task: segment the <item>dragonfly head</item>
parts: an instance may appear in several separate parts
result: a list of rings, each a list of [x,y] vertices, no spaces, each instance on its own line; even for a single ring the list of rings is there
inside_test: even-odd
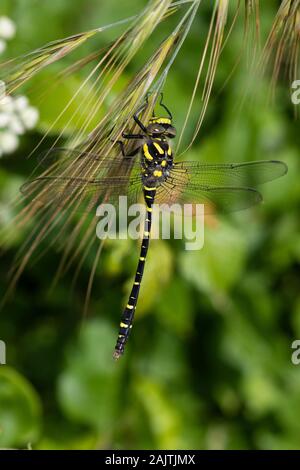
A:
[[[157,137],[174,138],[176,135],[176,130],[174,126],[172,125],[172,121],[170,118],[160,117],[152,117],[149,122],[149,124],[147,128],[148,134],[149,135],[154,138]]]

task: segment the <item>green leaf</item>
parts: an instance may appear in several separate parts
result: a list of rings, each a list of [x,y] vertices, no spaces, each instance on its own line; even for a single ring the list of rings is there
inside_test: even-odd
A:
[[[146,379],[142,379],[136,385],[136,391],[138,398],[141,402],[148,416],[150,427],[156,441],[157,449],[176,449],[180,448],[182,423],[180,421],[180,414],[172,405],[169,400],[168,395],[159,384]]]
[[[208,294],[212,294],[217,291],[225,293],[238,281],[244,267],[246,251],[246,245],[241,232],[226,222],[221,222],[217,228],[211,229],[205,228],[205,234],[204,247],[199,251],[184,252],[180,257],[180,267],[183,275],[188,281],[193,283],[200,291],[204,291]]]
[[[117,414],[119,400],[120,376],[122,369],[122,361],[113,362],[112,354],[116,339],[116,330],[104,321],[94,320],[89,322],[84,326],[76,344],[69,350],[67,358],[67,366],[59,379],[58,388],[58,399],[65,414],[71,419],[77,422],[91,425],[99,431],[109,433],[113,428]]]
[[[166,288],[162,290],[159,303],[155,311],[160,322],[169,329],[174,331],[177,335],[184,336],[192,330],[193,326],[193,312],[191,295],[188,284],[178,277],[176,277],[171,280],[170,284],[166,286]]]
[[[0,366],[0,447],[26,447],[30,444],[35,442],[39,436],[41,421],[41,405],[37,394],[30,383],[20,374],[12,368],[5,366]]]
[[[276,409],[280,404],[281,392],[277,389],[275,381],[265,373],[264,375],[259,372],[250,373],[244,376],[242,382],[242,390],[247,403],[246,405],[249,413],[256,418]]]

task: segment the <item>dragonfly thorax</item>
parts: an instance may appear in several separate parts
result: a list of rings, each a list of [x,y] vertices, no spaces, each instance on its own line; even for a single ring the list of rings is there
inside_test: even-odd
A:
[[[148,139],[144,144],[142,148],[141,164],[142,168],[142,176],[143,184],[149,186],[157,186],[162,183],[168,178],[171,169],[173,165],[173,157],[171,148],[167,140],[152,140]]]

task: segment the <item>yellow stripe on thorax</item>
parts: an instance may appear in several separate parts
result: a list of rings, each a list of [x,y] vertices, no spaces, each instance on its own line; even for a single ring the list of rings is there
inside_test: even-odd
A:
[[[149,148],[147,144],[145,143],[143,146],[143,151],[146,159],[151,160],[153,160],[153,158],[151,154],[149,152]]]
[[[153,144],[157,150],[158,150],[159,154],[163,154],[165,153],[161,146],[157,143],[155,142],[153,142]]]

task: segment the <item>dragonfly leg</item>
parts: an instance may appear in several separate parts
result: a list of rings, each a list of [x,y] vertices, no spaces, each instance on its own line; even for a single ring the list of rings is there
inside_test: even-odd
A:
[[[132,157],[136,155],[140,150],[140,146],[139,146],[131,151],[131,152],[126,154],[125,149],[124,142],[120,140],[117,140],[119,141],[114,142],[120,146],[121,152],[124,157]]]
[[[147,93],[145,103],[139,108],[133,116],[133,118],[136,123],[145,134],[147,135],[147,130],[146,126],[142,123],[138,116],[148,105],[148,95]],[[144,137],[144,135],[132,134],[122,134],[123,137],[126,138],[132,139],[137,138],[139,139]]]
[[[146,135],[147,133],[147,129],[144,125],[140,120],[138,117],[138,116],[137,112],[133,117],[135,122],[137,123],[137,124],[142,130]]]
[[[172,121],[173,117],[170,111],[167,107],[163,102],[164,95],[162,94],[164,93],[161,93],[160,106],[165,109],[169,116]]]

